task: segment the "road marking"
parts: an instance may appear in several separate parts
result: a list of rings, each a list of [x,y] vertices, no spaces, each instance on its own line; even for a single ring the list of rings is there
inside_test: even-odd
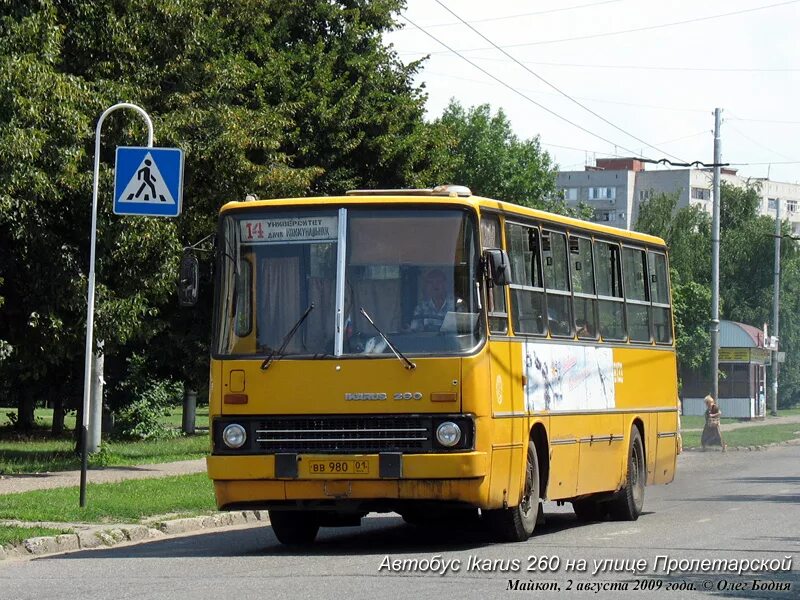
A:
[[[636,528],[638,529],[629,529],[616,532],[611,532],[607,535],[615,536],[622,535],[632,535],[640,533],[640,529]]]
[[[697,521],[698,523],[702,523],[711,521],[711,519],[709,518],[705,518]]]

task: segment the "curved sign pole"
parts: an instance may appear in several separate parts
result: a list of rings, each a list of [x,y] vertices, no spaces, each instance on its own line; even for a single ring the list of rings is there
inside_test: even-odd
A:
[[[153,126],[151,118],[141,107],[130,103],[118,103],[104,111],[98,121],[96,128],[94,167],[90,259],[88,282],[87,317],[84,380],[83,409],[80,441],[82,458],[80,484],[80,507],[86,507],[86,484],[88,464],[88,432],[91,389],[91,371],[93,351],[93,330],[95,287],[95,262],[99,176],[101,133],[102,125],[107,116],[116,110],[124,108],[132,109],[139,113],[145,121],[148,129],[148,147],[153,147]]]

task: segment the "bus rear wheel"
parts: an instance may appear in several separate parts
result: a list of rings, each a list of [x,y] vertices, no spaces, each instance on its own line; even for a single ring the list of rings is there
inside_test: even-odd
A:
[[[628,456],[628,465],[625,485],[608,503],[609,512],[612,518],[616,520],[633,521],[637,520],[643,509],[646,478],[646,471],[644,449],[641,435],[637,427],[633,426],[631,432]]]
[[[316,515],[311,512],[301,511],[273,510],[269,511],[270,520],[273,532],[279,541],[285,545],[303,545],[312,543],[316,537],[320,527],[319,521]]]
[[[526,472],[523,494],[519,504],[512,507],[485,511],[484,515],[493,537],[499,541],[514,542],[526,541],[532,534],[536,525],[540,509],[540,488],[538,458],[534,442],[529,442]]]

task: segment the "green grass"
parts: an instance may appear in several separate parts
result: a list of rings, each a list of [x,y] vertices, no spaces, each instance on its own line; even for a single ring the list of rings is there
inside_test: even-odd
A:
[[[8,544],[17,544],[28,538],[46,536],[54,536],[68,533],[72,533],[72,529],[58,529],[39,527],[23,527],[0,525],[0,546]]]
[[[703,428],[705,421],[705,416],[681,416],[681,425],[682,429],[686,429]],[[739,422],[739,419],[731,418],[722,418],[721,421],[722,424]]]
[[[44,429],[50,429],[52,425],[53,409],[41,408],[35,409],[35,418],[38,426]],[[163,423],[168,426],[178,428],[182,426],[182,407],[172,407],[162,419]],[[198,406],[196,412],[196,417],[195,421],[196,427],[208,427],[208,406]],[[8,427],[11,423],[8,414],[16,414],[16,409],[0,407],[0,428]],[[76,421],[76,411],[70,411],[65,416],[65,427],[69,430],[74,430]]]
[[[87,484],[87,507],[79,508],[79,488],[61,488],[12,494],[0,495],[0,518],[30,521],[109,523],[136,523],[147,517],[174,513],[191,514],[207,513],[216,510],[212,483],[205,474],[122,481],[118,483]]]
[[[723,440],[729,447],[762,445],[786,441],[800,437],[800,424],[796,423],[745,427],[729,431],[722,431]],[[686,432],[682,433],[683,447],[688,448],[700,448],[701,432]]]
[[[686,429],[703,428],[705,420],[704,416],[681,416],[681,423],[682,429]],[[722,418],[720,423],[725,424],[744,422],[752,422],[753,426],[766,422],[773,418],[768,413],[766,421],[756,420],[751,421],[747,419],[729,418]],[[797,407],[789,409],[779,409],[779,416],[791,416],[800,415],[800,407]]]
[[[53,437],[49,431],[52,421],[53,409],[37,409],[35,414],[38,428],[28,434],[21,434],[9,426],[10,422],[7,415],[12,409],[0,408],[0,474],[13,474],[47,472],[80,469],[80,459],[73,451],[75,445],[70,430],[59,437]],[[207,432],[190,436],[180,436],[168,439],[148,441],[103,441],[104,452],[99,457],[90,457],[90,466],[122,466],[159,463],[200,458],[207,454],[209,444]],[[163,423],[177,432],[182,424],[182,407],[176,407],[162,418]],[[208,406],[197,407],[196,426],[206,431],[208,424]],[[75,413],[66,415],[65,424],[68,430],[75,427]]]
[[[74,441],[69,437],[58,439],[44,439],[40,437],[21,437],[0,439],[0,473],[9,474],[32,473],[80,469],[80,457],[74,453]],[[208,454],[209,446],[209,437],[206,433],[190,436],[183,436],[169,439],[128,442],[119,441],[103,442],[105,449],[99,458],[103,461],[102,466],[123,466],[169,462],[201,458]],[[92,457],[89,464],[95,466],[99,459]]]

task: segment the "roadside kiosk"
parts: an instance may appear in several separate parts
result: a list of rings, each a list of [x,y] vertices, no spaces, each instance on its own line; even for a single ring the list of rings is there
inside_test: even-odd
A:
[[[719,362],[720,377],[718,402],[724,417],[749,419],[766,417],[766,396],[767,382],[766,367],[771,364],[771,352],[766,346],[764,331],[754,326],[723,319],[720,323],[720,339]],[[683,383],[682,415],[703,415],[705,411],[703,399],[712,389],[707,375],[702,375],[696,371],[682,370],[681,375]]]

